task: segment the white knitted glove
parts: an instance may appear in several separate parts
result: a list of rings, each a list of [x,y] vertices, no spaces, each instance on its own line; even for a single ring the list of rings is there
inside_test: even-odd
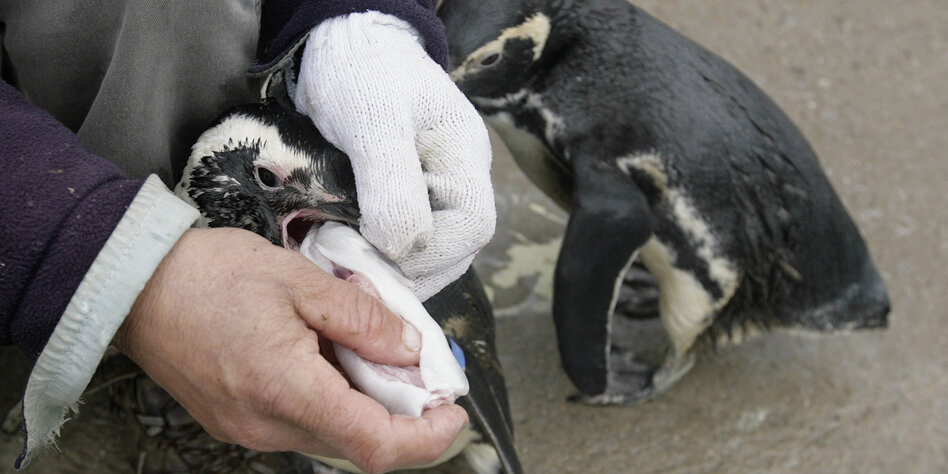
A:
[[[312,30],[303,53],[300,73],[292,97],[299,111],[310,116],[323,135],[351,158],[362,216],[360,229],[364,237],[395,262],[412,281],[414,293],[423,301],[466,272],[475,254],[493,235],[496,217],[490,175],[491,150],[486,128],[476,111],[450,79],[447,73],[428,56],[414,27],[395,17],[373,11],[337,17],[326,21]]]

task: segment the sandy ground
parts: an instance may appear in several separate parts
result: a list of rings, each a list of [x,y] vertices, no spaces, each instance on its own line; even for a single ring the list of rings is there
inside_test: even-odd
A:
[[[575,391],[559,367],[550,312],[551,276],[566,216],[524,179],[501,144],[496,147],[495,172],[499,218],[497,237],[475,262],[496,303],[500,358],[507,374],[519,452],[527,472],[948,472],[948,294],[944,280],[948,263],[948,156],[948,5],[943,0],[723,1],[648,0],[636,3],[738,66],[775,99],[810,139],[835,187],[864,234],[890,292],[893,306],[889,330],[812,338],[776,333],[701,356],[691,372],[663,398],[635,407],[587,407],[565,401]],[[95,400],[88,400],[79,419],[65,426],[60,453],[51,452],[26,472],[131,472],[132,453],[126,428],[112,426]],[[20,394],[28,367],[14,350],[0,351],[3,380],[0,409],[10,408]],[[0,435],[0,473],[9,470],[19,446],[18,437]],[[466,472],[464,462],[453,462],[438,472]]]

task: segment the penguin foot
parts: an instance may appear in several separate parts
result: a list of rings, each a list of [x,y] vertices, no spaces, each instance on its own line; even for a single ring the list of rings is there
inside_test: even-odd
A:
[[[657,282],[654,278],[640,263],[635,262],[625,274],[618,295],[614,313],[632,319],[647,319],[657,317],[659,313],[659,292]]]
[[[671,343],[658,315],[651,318],[614,318],[611,325],[611,331],[606,389],[601,393],[592,394],[582,393],[570,397],[569,401],[595,405],[613,404],[618,405],[634,405],[648,400],[663,392],[656,389],[655,378],[662,370],[666,360],[672,352]],[[665,375],[661,375],[660,380],[668,379]]]
[[[679,355],[673,351],[669,351],[668,355],[660,365],[656,365],[652,360],[639,354],[627,352],[615,348],[611,351],[609,377],[605,392],[597,394],[576,394],[568,399],[573,402],[594,405],[635,405],[652,399],[666,392],[683,376],[692,368],[696,355],[692,352],[685,355]]]
[[[652,378],[652,384],[657,395],[666,392],[692,368],[696,359],[695,352],[691,351],[683,355],[670,351],[661,367],[654,374]]]
[[[658,394],[655,390],[653,379],[659,368],[655,362],[640,354],[613,347],[610,352],[608,381],[605,392],[595,394],[586,394],[582,393],[571,396],[568,401],[592,405],[634,405],[648,400]]]
[[[659,395],[648,389],[644,389],[638,392],[630,393],[613,392],[609,391],[593,395],[580,393],[570,396],[567,401],[588,405],[617,405],[634,406],[649,400]]]

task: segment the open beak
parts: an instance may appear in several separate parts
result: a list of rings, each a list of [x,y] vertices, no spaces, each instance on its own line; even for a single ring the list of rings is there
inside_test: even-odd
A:
[[[316,208],[307,208],[295,210],[285,215],[281,220],[282,240],[283,247],[298,252],[304,238],[314,226],[318,227],[328,221],[338,222],[358,229],[360,215],[357,208],[349,203],[343,202],[339,203],[325,203]]]

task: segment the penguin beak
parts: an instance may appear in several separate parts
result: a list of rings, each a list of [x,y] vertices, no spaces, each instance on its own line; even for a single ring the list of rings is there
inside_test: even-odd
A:
[[[283,247],[294,251],[298,251],[303,240],[314,226],[318,228],[328,221],[338,222],[358,229],[360,215],[356,206],[345,202],[325,203],[316,208],[309,208],[294,210],[281,218],[282,242]]]

